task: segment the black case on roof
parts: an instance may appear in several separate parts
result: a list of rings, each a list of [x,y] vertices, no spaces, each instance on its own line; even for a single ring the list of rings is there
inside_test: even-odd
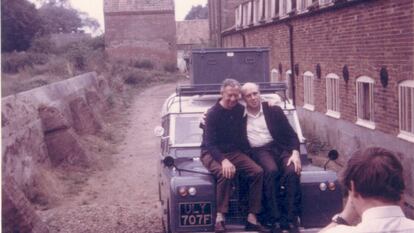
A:
[[[193,49],[191,55],[191,84],[220,84],[225,78],[233,78],[242,83],[249,82],[254,82],[259,83],[270,82],[269,55],[269,48],[263,47],[256,47],[252,48],[219,48],[197,49]]]

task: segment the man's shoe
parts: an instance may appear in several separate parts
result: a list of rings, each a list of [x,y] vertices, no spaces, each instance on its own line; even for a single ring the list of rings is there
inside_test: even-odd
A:
[[[222,233],[226,232],[226,230],[225,226],[224,221],[219,221],[215,223],[215,228],[214,226],[215,232],[216,233]]]
[[[298,224],[293,223],[289,223],[289,233],[300,233],[300,231],[298,225]]]
[[[272,224],[271,231],[271,233],[281,233],[283,232],[279,223],[275,222],[277,223]]]
[[[247,221],[247,223],[245,227],[245,231],[255,231],[263,233],[270,233],[271,231],[260,224],[253,224]]]

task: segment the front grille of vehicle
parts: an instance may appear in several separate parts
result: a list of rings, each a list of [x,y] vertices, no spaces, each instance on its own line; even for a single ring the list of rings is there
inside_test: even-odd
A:
[[[243,180],[239,174],[234,180],[232,186],[232,193],[230,197],[229,206],[229,211],[226,216],[226,224],[240,224],[244,225],[246,223],[246,219],[248,212],[248,183],[244,178]]]

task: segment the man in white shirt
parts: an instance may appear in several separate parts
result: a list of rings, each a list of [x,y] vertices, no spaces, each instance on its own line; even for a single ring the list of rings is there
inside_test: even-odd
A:
[[[299,226],[298,217],[300,213],[301,201],[300,179],[301,165],[299,150],[300,143],[297,135],[288,120],[282,109],[276,105],[270,105],[266,102],[262,102],[258,85],[254,83],[245,83],[242,87],[242,97],[246,103],[245,114],[246,128],[245,135],[251,148],[250,153],[254,161],[263,168],[264,174],[263,187],[264,199],[263,206],[265,210],[264,215],[266,225],[272,225],[272,232],[277,233],[287,229],[291,233],[299,233],[298,224]],[[286,203],[282,203],[279,197],[281,183],[281,179],[284,180],[283,184],[286,189]],[[282,213],[280,206],[284,205],[287,211]]]
[[[402,194],[405,188],[402,165],[393,153],[385,149],[373,147],[355,152],[349,161],[343,175],[342,181],[348,192],[348,199],[343,211],[332,218],[332,223],[320,231],[324,233],[409,233],[414,233],[414,221],[406,218],[400,206]]]

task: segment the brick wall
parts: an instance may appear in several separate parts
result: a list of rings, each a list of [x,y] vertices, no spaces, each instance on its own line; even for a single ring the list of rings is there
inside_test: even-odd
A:
[[[150,60],[160,67],[166,64],[176,64],[176,27],[172,0],[154,1],[130,1],[130,8],[126,7],[127,1],[111,1],[107,0],[105,3],[105,48],[111,58],[121,58],[143,60],[143,59]]]
[[[226,1],[218,0],[208,0],[209,14],[210,39],[214,47],[221,47],[221,35],[220,37],[222,31],[231,27],[234,26],[235,20],[235,8],[240,4],[247,0],[224,0]]]
[[[173,11],[174,9],[173,0],[105,0],[104,3],[104,11],[107,12],[115,12],[136,11],[161,11],[168,10]]]
[[[326,112],[325,77],[328,73],[334,73],[341,77],[340,82],[340,105],[341,119],[353,122],[356,121],[356,110],[355,79],[362,75],[369,76],[375,80],[374,93],[376,129],[396,136],[398,132],[398,101],[397,90],[398,82],[407,79],[414,79],[413,72],[414,57],[413,0],[407,0],[394,1],[388,0],[376,1],[357,1],[353,4],[340,8],[327,10],[312,14],[294,17],[286,20],[244,30],[226,32],[223,38],[226,47],[235,47],[242,46],[242,33],[245,37],[246,46],[271,46],[271,67],[277,69],[280,62],[285,73],[290,68],[289,41],[288,27],[284,23],[289,22],[293,27],[294,60],[299,66],[299,75],[296,79],[296,97],[298,106],[303,106],[303,81],[302,74],[306,71],[310,71],[316,76],[316,65],[320,63],[323,78],[314,80],[315,88],[315,111]],[[384,65],[387,69],[390,78],[387,88],[383,88],[380,81],[380,70]],[[342,78],[342,70],[345,64],[349,67],[350,79],[347,84]]]

